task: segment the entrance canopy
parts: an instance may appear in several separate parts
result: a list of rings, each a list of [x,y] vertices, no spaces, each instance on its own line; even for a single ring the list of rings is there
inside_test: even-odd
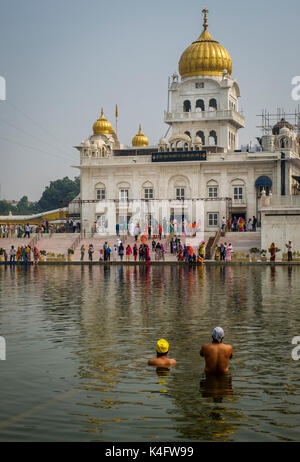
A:
[[[256,181],[255,186],[256,188],[261,187],[272,187],[272,181],[269,177],[265,176],[260,176]]]

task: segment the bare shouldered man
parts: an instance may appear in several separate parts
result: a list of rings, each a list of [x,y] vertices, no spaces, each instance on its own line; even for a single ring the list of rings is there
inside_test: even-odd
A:
[[[163,339],[161,339],[157,342],[156,347],[157,357],[149,360],[147,365],[154,366],[160,368],[167,368],[172,367],[176,365],[176,360],[167,358],[167,357],[169,350],[169,345],[167,341]]]
[[[229,371],[228,367],[229,361],[233,356],[233,351],[231,346],[223,344],[224,335],[224,331],[221,327],[217,327],[213,330],[212,337],[213,340],[211,344],[203,345],[200,352],[200,356],[204,357],[205,361],[205,372],[208,374],[225,374]]]

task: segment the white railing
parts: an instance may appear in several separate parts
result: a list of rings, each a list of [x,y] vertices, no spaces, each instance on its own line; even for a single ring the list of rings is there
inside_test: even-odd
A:
[[[300,208],[300,195],[290,195],[288,196],[272,196],[267,198],[267,202],[266,207],[270,207],[289,208],[293,208],[295,207]]]
[[[246,206],[247,204],[247,203],[246,199],[233,199],[233,205],[241,205]]]
[[[244,125],[245,121],[244,117],[236,111],[232,110],[216,110],[214,111],[210,111],[188,112],[165,112],[165,117],[164,115],[165,122],[170,121],[180,120],[185,121],[215,119],[219,119],[223,120],[232,119],[237,120],[240,124]]]

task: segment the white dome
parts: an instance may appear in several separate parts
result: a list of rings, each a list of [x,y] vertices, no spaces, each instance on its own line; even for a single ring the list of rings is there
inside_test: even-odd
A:
[[[102,140],[98,140],[95,142],[95,146],[100,147],[104,146],[105,144],[106,143]]]
[[[159,141],[159,144],[164,145],[168,144],[167,143],[166,139],[165,138],[161,138]]]
[[[170,137],[169,142],[170,143],[178,141],[184,141],[188,143],[192,142],[191,141],[190,137],[187,135],[183,133],[179,133],[179,134],[174,135]]]
[[[194,139],[194,144],[198,144],[196,145],[201,144],[202,146],[202,139],[198,136],[197,135]]]
[[[279,132],[281,134],[279,135],[284,135],[291,136],[291,130],[287,127],[282,127]]]

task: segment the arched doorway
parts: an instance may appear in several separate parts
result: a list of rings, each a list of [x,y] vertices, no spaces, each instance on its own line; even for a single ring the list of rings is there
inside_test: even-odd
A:
[[[261,226],[261,212],[259,212],[259,202],[262,196],[263,191],[265,191],[267,196],[269,196],[272,191],[272,180],[267,176],[262,176],[257,179],[255,183],[256,193],[256,214],[258,221],[259,226]]]

